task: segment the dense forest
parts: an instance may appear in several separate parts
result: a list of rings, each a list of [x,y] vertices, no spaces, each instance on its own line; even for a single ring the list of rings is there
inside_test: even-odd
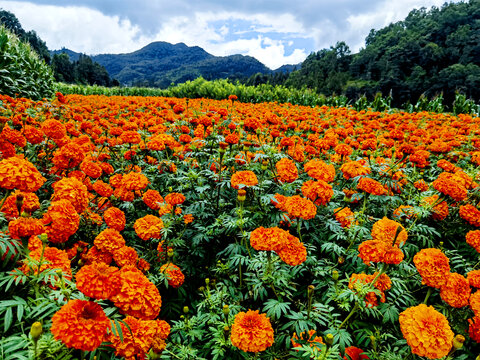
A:
[[[98,63],[92,61],[90,57],[86,55],[81,55],[76,61],[72,61],[67,54],[61,53],[57,53],[52,56],[44,41],[33,30],[26,32],[23,28],[17,17],[11,12],[0,9],[0,23],[16,35],[23,41],[29,44],[34,51],[48,64],[50,64],[54,72],[55,81],[75,84],[110,86],[120,85],[117,81],[111,79],[106,69]]]
[[[399,21],[379,30],[371,30],[365,41],[366,46],[357,53],[352,54],[347,44],[340,42],[330,48],[311,53],[301,65],[300,69],[289,74],[257,74],[244,81],[248,84],[257,84],[265,82],[299,88],[307,87],[325,95],[342,94],[354,100],[365,94],[370,100],[380,91],[384,96],[391,95],[393,106],[401,106],[409,102],[416,102],[421,95],[431,98],[442,94],[445,104],[452,104],[457,91],[478,102],[480,98],[480,0],[446,4],[440,8],[434,6],[428,11],[424,8],[412,10],[404,21]]]

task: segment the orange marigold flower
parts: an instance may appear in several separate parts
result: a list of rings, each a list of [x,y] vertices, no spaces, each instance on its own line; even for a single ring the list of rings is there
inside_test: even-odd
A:
[[[174,206],[178,205],[183,204],[186,199],[186,198],[183,194],[179,193],[171,193],[165,196],[165,203]]]
[[[404,255],[402,251],[397,247],[392,247],[388,249],[387,249],[384,256],[383,262],[386,264],[393,264],[398,265],[404,259]]]
[[[75,299],[71,300],[53,315],[51,331],[56,340],[62,341],[67,347],[87,351],[92,351],[99,347],[104,340],[110,327],[110,321],[107,317],[101,306],[95,302]]]
[[[96,262],[100,262],[110,265],[113,259],[112,253],[104,251],[100,251],[96,246],[92,246],[88,251],[84,259],[87,265],[88,265],[92,264]]]
[[[108,335],[108,340],[115,349],[115,355],[125,357],[125,359],[132,360],[139,358],[146,359],[148,351],[151,347],[155,352],[160,352],[158,348],[164,346],[164,341],[168,336],[170,332],[170,326],[164,320],[145,320],[137,319],[128,315],[124,320],[128,327],[122,323],[121,324],[123,339],[112,332]]]
[[[97,163],[92,161],[88,161],[84,160],[80,165],[80,169],[88,176],[93,179],[97,179],[98,178],[102,175],[103,171],[101,166]]]
[[[109,198],[113,193],[113,190],[111,186],[101,180],[97,180],[93,185],[93,190],[99,194],[100,196]]]
[[[359,252],[359,256],[363,261],[366,265],[370,265],[370,262],[383,262],[387,251],[389,248],[388,244],[381,240],[366,240],[360,244],[358,248]]]
[[[52,160],[52,162],[55,166],[57,170],[69,169],[77,166],[85,159],[85,154],[82,146],[73,142],[69,142],[63,146],[55,151]]]
[[[271,202],[275,207],[281,211],[287,211],[285,207],[286,200],[289,198],[285,196],[277,193],[277,194],[274,195],[274,199],[271,200]]]
[[[383,195],[387,192],[381,183],[373,179],[365,177],[363,177],[358,181],[357,188],[359,190],[361,190],[373,195]]]
[[[466,199],[468,194],[466,188],[453,178],[452,174],[444,172],[440,174],[436,180],[431,185],[438,191],[444,194],[449,196],[456,201],[461,201]]]
[[[275,166],[279,177],[282,182],[291,183],[297,179],[298,177],[298,170],[294,162],[291,160],[287,158],[282,158],[281,160],[277,162]]]
[[[35,192],[43,185],[46,180],[39,172],[33,164],[27,160],[16,157],[10,157],[0,161],[0,187],[6,189],[16,189],[27,192]]]
[[[292,337],[291,342],[293,347],[300,347],[303,346],[295,341],[301,339],[299,340],[305,341],[311,347],[315,347],[319,350],[322,348],[317,346],[321,344],[324,345],[326,344],[323,341],[322,337],[318,336],[316,331],[312,329],[307,332],[302,332],[299,338],[296,333],[295,331]]]
[[[277,227],[269,228],[260,227],[251,232],[250,239],[250,243],[252,247],[256,250],[271,251],[276,251],[282,248],[288,241],[288,237],[289,233],[286,231]]]
[[[156,211],[160,209],[161,205],[164,201],[163,197],[160,194],[157,190],[148,189],[144,194],[143,193],[142,199],[145,204],[151,209]]]
[[[89,202],[88,195],[88,191],[86,186],[81,182],[75,178],[63,178],[52,185],[54,192],[52,196],[52,201],[62,200],[66,200],[70,202],[74,207],[77,213],[80,214],[87,208]]]
[[[9,222],[8,227],[9,232],[12,239],[19,239],[37,235],[39,235],[45,232],[45,230],[42,224],[39,219],[20,217],[16,219]]]
[[[423,192],[428,190],[428,184],[422,179],[420,180],[419,180],[414,183],[414,187]]]
[[[447,274],[445,283],[441,286],[440,291],[440,296],[446,303],[455,308],[460,308],[468,305],[471,292],[471,289],[468,280],[463,276],[459,274],[454,273]]]
[[[64,125],[59,121],[54,119],[49,119],[45,121],[44,121],[41,126],[42,130],[46,136],[52,139],[60,139],[66,136],[66,129]]]
[[[110,207],[104,212],[103,216],[104,220],[108,227],[115,229],[115,230],[120,231],[124,230],[126,223],[126,219],[125,215],[123,211],[116,207]]]
[[[357,223],[359,222],[355,221],[355,216],[351,209],[347,207],[343,208],[336,208],[334,211],[334,215],[336,220],[340,223],[342,227],[347,228],[348,228],[353,224],[359,224]]]
[[[415,216],[416,216],[415,211],[413,207],[408,205],[401,205],[401,206],[394,210],[393,215],[395,218],[400,219],[410,219]]]
[[[248,171],[238,171],[233,174],[231,178],[231,186],[235,189],[239,190],[238,189],[249,186],[254,186],[258,184],[258,180],[255,174],[251,171],[247,170]]]
[[[178,288],[179,287],[184,283],[185,277],[180,268],[172,263],[168,263],[163,265],[160,267],[160,272],[166,274],[168,279],[168,285],[174,288]]]
[[[162,301],[158,289],[141,271],[134,267],[130,266],[126,266],[121,269],[117,275],[119,279],[119,288],[117,293],[111,299],[122,314],[133,316],[140,319],[153,319],[157,317],[160,311]]]
[[[302,194],[307,198],[312,201],[318,206],[325,205],[330,201],[333,196],[333,190],[331,185],[326,182],[322,180],[315,181],[310,180],[304,182],[301,188]]]
[[[317,180],[322,180],[326,182],[332,182],[335,177],[335,167],[331,164],[327,164],[323,161],[318,159],[312,159],[304,164],[304,171],[311,177]]]
[[[441,250],[434,248],[427,248],[421,250],[414,256],[413,261],[422,279],[422,284],[426,284],[428,286],[436,288],[441,288],[446,282],[447,276],[450,272],[449,260],[447,256],[445,256]]]
[[[350,346],[350,347],[345,348],[345,356],[342,358],[345,360],[369,360],[370,358],[366,355],[365,355],[363,350],[359,348],[354,346]]]
[[[303,243],[296,237],[290,234],[288,234],[287,242],[280,248],[275,251],[281,259],[287,264],[291,266],[296,266],[306,261],[307,253],[306,249]]]
[[[447,202],[445,201],[438,203],[439,196],[438,195],[434,195],[432,196],[423,198],[421,202],[424,206],[426,204],[430,205],[437,204],[431,209],[432,213],[432,218],[439,221],[443,220],[448,216],[449,212],[449,208]]]
[[[466,240],[467,244],[473,247],[476,251],[480,253],[480,230],[471,230],[473,231],[469,231],[466,235]]]
[[[478,343],[480,343],[480,317],[476,316],[475,315],[473,319],[468,319],[469,327],[469,335],[471,339]]]
[[[373,281],[377,274],[372,275],[368,275],[363,273],[359,274],[353,274],[350,276],[348,288],[357,291],[369,284]],[[380,281],[380,276],[374,285],[381,293],[381,301],[385,303],[385,295],[382,289],[389,289],[390,287],[388,286],[389,280],[388,276]],[[377,295],[372,291],[367,293],[365,297],[365,303],[370,307],[378,306],[378,302]],[[380,283],[383,285],[379,287],[376,286]]]
[[[116,264],[121,267],[128,265],[135,266],[137,263],[139,259],[138,254],[134,248],[128,246],[124,246],[114,251],[113,256],[113,258]]]
[[[258,352],[266,350],[269,347],[273,345],[274,339],[274,332],[269,319],[265,314],[259,314],[259,310],[255,311],[250,310],[246,312],[241,312],[236,315],[231,330],[231,334],[230,338],[233,345],[241,350],[248,352]]]
[[[94,240],[94,244],[98,250],[112,254],[114,253],[114,251],[124,246],[125,246],[125,241],[123,237],[119,232],[119,231],[112,228],[107,228],[98,234]]]
[[[19,190],[16,190],[6,198],[0,211],[4,213],[6,218],[9,220],[19,217],[22,212],[32,213],[40,207],[39,197],[35,193],[29,192],[23,192]],[[22,205],[19,212],[17,204],[17,202],[21,200]]]
[[[385,217],[378,221],[372,226],[371,235],[374,240],[380,240],[384,242],[389,246],[400,246],[406,242],[408,235],[404,227],[396,221],[388,219],[389,218]]]
[[[30,125],[26,125],[24,129],[24,136],[25,136],[29,143],[33,144],[33,145],[41,143],[43,141],[43,137],[44,135],[42,131]]]
[[[145,241],[153,238],[157,239],[161,238],[161,231],[164,225],[162,219],[153,215],[147,215],[142,218],[137,219],[134,224],[134,229],[136,233],[141,239]]]
[[[31,272],[37,274],[42,272],[48,269],[58,269],[62,270],[62,275],[66,278],[70,280],[72,276],[71,265],[68,255],[65,251],[56,248],[50,247],[45,247],[42,253],[42,246],[38,246],[35,250],[29,252],[29,257],[34,260],[38,261],[43,257],[43,261],[39,269],[36,265],[32,268],[30,268],[24,263],[20,269],[21,271],[27,274]]]
[[[470,307],[476,316],[480,316],[480,291],[477,291],[471,295],[469,299],[469,303]]]
[[[362,175],[366,175],[370,173],[371,172],[370,168],[367,167],[359,161],[351,161],[343,164],[340,169],[342,171],[344,178],[348,180],[349,179]]]
[[[71,235],[73,235],[78,229],[80,221],[80,217],[77,213],[73,205],[67,200],[62,199],[51,203],[51,204],[47,211],[44,215],[42,221],[46,228],[46,232],[48,236],[48,240],[54,243],[63,243],[67,241]]]
[[[455,172],[456,168],[456,166],[444,159],[439,159],[437,162],[437,166],[444,170],[448,172]]]
[[[469,282],[470,286],[477,288],[480,288],[480,270],[473,270],[468,273],[467,274],[467,279]]]
[[[109,299],[118,291],[118,286],[115,282],[116,277],[114,276],[119,270],[118,268],[109,266],[107,264],[100,262],[95,262],[90,265],[85,265],[79,270],[75,276],[77,289],[87,296],[96,299]]]
[[[480,227],[480,210],[479,210],[474,206],[470,204],[465,204],[467,205],[461,205],[459,209],[459,216],[466,221],[471,225],[476,227]]]
[[[315,217],[317,212],[317,208],[313,202],[309,200],[298,195],[293,195],[295,196],[288,197],[285,203],[285,207],[289,215],[293,217],[301,218],[305,220],[311,219]]]
[[[123,175],[120,186],[124,188],[129,191],[136,191],[144,189],[149,183],[149,181],[147,177],[141,173],[135,172],[130,172],[124,175]]]
[[[438,359],[447,355],[451,349],[454,335],[445,316],[432,307],[423,304],[417,306],[408,308],[399,315],[400,328],[405,339],[410,347],[413,354],[426,357],[430,359]]]
[[[185,214],[184,217],[184,222],[186,225],[192,223],[194,219],[193,215],[191,214]]]

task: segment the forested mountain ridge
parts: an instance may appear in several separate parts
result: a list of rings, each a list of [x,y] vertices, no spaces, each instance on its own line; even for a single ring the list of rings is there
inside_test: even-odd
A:
[[[445,4],[442,8],[433,7],[428,11],[424,8],[412,10],[405,20],[394,23],[380,30],[371,30],[366,39],[366,46],[354,55],[343,41],[330,48],[311,53],[301,65],[301,69],[291,72],[285,79],[271,76],[263,76],[263,81],[299,88],[304,87],[311,88],[324,95],[343,94],[353,101],[363,95],[371,99],[379,91],[385,96],[391,94],[394,106],[400,106],[408,102],[415,102],[420,96],[424,95],[430,98],[443,94],[445,103],[452,104],[456,90],[478,102],[480,98],[480,0],[471,0],[467,2]]]

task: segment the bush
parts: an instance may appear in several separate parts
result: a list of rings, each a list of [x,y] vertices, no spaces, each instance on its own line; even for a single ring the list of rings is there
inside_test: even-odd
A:
[[[19,38],[4,27],[0,25],[0,93],[14,97],[24,97],[36,100],[53,95],[53,74],[51,68],[45,64],[31,48],[28,44],[21,42]]]

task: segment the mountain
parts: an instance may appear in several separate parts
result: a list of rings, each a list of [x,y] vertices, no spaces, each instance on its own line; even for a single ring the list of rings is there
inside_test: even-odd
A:
[[[249,56],[235,55],[221,57],[210,54],[198,46],[190,47],[182,43],[174,44],[159,41],[151,43],[144,47],[131,53],[119,54],[103,54],[91,56],[92,60],[105,67],[111,77],[117,79],[121,84],[128,85],[163,87],[167,87],[172,83],[181,83],[201,76],[208,80],[223,78],[237,79],[246,78],[257,73],[273,73],[270,69],[254,58]],[[72,61],[77,60],[80,54],[67,49],[53,51],[53,53],[66,52]]]

